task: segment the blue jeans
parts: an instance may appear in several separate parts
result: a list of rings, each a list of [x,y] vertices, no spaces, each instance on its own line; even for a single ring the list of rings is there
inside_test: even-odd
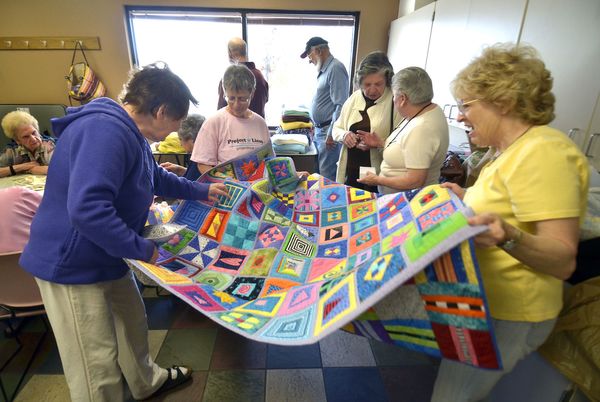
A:
[[[314,139],[318,154],[319,174],[333,181],[336,179],[337,163],[338,162],[341,149],[341,143],[334,142],[335,146],[327,149],[326,143],[329,126],[326,126],[321,128],[315,128],[315,137]]]
[[[557,320],[555,319],[535,323],[531,322],[521,322],[492,319],[499,351],[503,366],[503,370],[489,370],[476,368],[459,362],[443,359],[439,369],[432,397],[430,402],[464,402],[481,401],[488,395],[502,376],[510,372],[518,362],[543,344],[550,334]]]

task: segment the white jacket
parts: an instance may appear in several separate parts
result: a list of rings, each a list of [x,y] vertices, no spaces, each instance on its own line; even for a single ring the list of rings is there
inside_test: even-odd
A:
[[[340,154],[336,176],[337,183],[346,183],[347,148],[343,143],[343,139],[345,134],[351,125],[362,120],[360,112],[365,109],[366,103],[361,90],[359,89],[352,94],[346,101],[343,106],[339,117],[334,124],[332,131],[332,136],[335,141],[342,143],[342,148]],[[392,91],[387,87],[382,96],[376,101],[374,105],[367,110],[371,125],[371,132],[374,132],[384,141],[402,119],[394,109],[392,116],[393,102],[393,98]],[[375,168],[378,175],[382,158],[382,149],[371,149],[370,154],[371,166]],[[393,121],[391,128],[390,121]]]

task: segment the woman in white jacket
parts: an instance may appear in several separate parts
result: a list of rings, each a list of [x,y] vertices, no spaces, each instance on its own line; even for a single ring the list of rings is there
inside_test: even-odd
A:
[[[382,160],[382,153],[380,149],[370,147],[360,140],[360,134],[373,133],[384,141],[400,120],[399,114],[394,110],[391,83],[393,75],[393,68],[386,55],[380,51],[376,51],[367,55],[360,63],[355,75],[355,85],[360,88],[351,95],[344,104],[339,117],[333,127],[332,134],[335,141],[343,143],[337,168],[336,181],[350,186],[364,189],[370,191],[377,191],[376,187],[369,186],[357,182],[360,167],[373,167],[378,174]]]

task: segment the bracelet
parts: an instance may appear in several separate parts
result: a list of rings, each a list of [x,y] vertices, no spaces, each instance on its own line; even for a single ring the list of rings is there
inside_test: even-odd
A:
[[[8,166],[10,171],[11,175],[12,176],[16,175],[16,172],[13,166],[14,165],[10,165]]]
[[[516,233],[515,237],[511,238],[510,237],[506,240],[501,243],[498,244],[498,247],[502,248],[504,250],[509,251],[514,249],[520,242],[522,238],[523,233],[520,229],[516,229]]]

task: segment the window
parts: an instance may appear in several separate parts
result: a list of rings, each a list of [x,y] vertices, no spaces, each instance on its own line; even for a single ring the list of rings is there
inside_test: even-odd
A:
[[[157,61],[163,61],[186,82],[200,103],[194,112],[209,116],[216,111],[218,95],[217,91],[220,80],[229,63],[226,44],[233,37],[243,37],[248,45],[248,59],[256,64],[270,84],[269,100],[265,108],[265,117],[270,127],[279,125],[282,108],[286,106],[310,106],[316,83],[316,68],[298,56],[303,52],[307,40],[313,36],[320,36],[328,40],[332,54],[345,65],[350,74],[353,70],[358,26],[358,13],[292,12],[255,10],[150,7],[127,6],[126,10],[133,63],[141,66]]]

